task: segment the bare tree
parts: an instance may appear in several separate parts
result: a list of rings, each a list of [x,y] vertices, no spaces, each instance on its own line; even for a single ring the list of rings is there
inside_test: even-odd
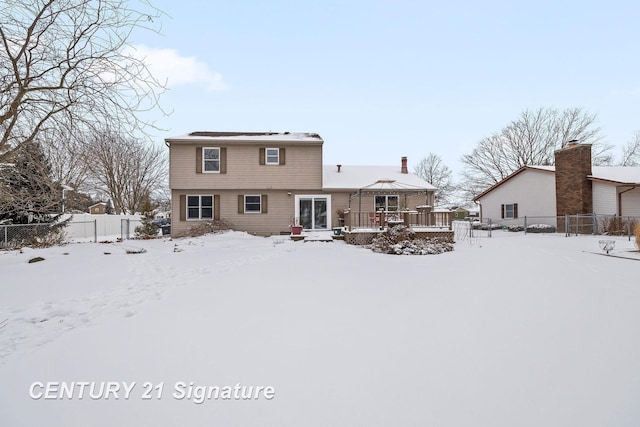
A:
[[[131,213],[140,212],[144,202],[166,186],[167,168],[167,154],[163,147],[154,146],[139,140],[124,138],[109,132],[102,132],[94,136],[90,141],[90,147],[87,158],[90,178],[99,190],[112,200],[115,210],[122,213]]]
[[[623,147],[622,152],[622,157],[620,163],[621,166],[640,166],[640,131],[636,131],[631,140]]]
[[[431,152],[419,162],[414,168],[414,173],[421,178],[435,186],[437,189],[435,193],[435,203],[438,205],[449,201],[455,189],[453,182],[451,169],[443,163],[441,157]]]
[[[87,153],[89,146],[88,142],[82,137],[85,135],[74,133],[62,133],[54,130],[45,133],[46,135],[40,135],[44,141],[42,144],[44,152],[50,164],[52,179],[62,185],[70,187],[75,191],[86,191],[90,189],[87,185],[88,169]]]
[[[578,140],[582,143],[593,144],[593,164],[611,164],[613,160],[610,152],[612,147],[604,143],[600,128],[596,126],[596,116],[578,108],[567,109],[562,111],[550,108],[541,108],[535,111],[524,110],[520,116],[499,132],[481,140],[470,154],[464,155],[461,160],[466,165],[463,174],[464,187],[484,189],[500,181],[521,167],[528,165],[552,165],[554,161],[554,151],[563,147],[573,140]]]
[[[0,118],[0,162],[10,160],[13,152],[23,144],[34,140],[43,132],[85,133],[98,123],[129,135],[144,133],[153,124],[143,121],[141,113],[158,107],[158,98],[164,88],[150,73],[143,61],[127,53],[127,41],[132,31],[142,28],[152,30],[162,13],[143,0],[137,3],[142,10],[133,9],[127,0],[0,0]]]

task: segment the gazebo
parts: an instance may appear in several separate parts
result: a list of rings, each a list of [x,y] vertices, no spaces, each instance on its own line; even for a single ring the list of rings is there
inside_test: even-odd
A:
[[[384,216],[391,218],[389,215],[393,215],[394,221],[408,223],[410,219],[405,214],[409,213],[413,214],[424,213],[428,213],[431,206],[428,203],[427,197],[429,188],[401,182],[391,179],[380,179],[349,194],[348,205],[350,212],[352,209],[352,203],[357,197],[358,203],[357,218],[354,225],[359,226],[368,219],[362,218],[362,196],[372,196],[374,200],[375,211],[367,212],[369,216],[368,222],[377,225],[381,225],[385,223]],[[414,206],[415,210],[409,208],[409,198],[413,196],[420,196],[425,195],[424,201]],[[395,204],[389,205],[389,196],[398,198]],[[377,198],[384,197],[384,205],[378,203]],[[425,217],[425,221],[421,221],[426,225],[427,220]]]

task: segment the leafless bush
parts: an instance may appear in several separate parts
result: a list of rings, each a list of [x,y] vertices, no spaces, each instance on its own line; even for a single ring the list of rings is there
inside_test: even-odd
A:
[[[206,234],[217,233],[233,229],[233,225],[224,220],[215,220],[213,221],[204,221],[192,226],[186,234],[186,236],[191,237],[196,237],[206,235]]]
[[[635,244],[639,251],[640,249],[640,224],[636,224],[635,229],[634,227]]]
[[[609,235],[627,235],[629,232],[629,230],[635,230],[638,224],[637,220],[615,216],[609,218],[605,222],[605,233]]]

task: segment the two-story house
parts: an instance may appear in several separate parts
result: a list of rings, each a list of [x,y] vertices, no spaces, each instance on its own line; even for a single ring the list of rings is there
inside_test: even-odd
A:
[[[197,222],[222,219],[231,224],[234,229],[261,235],[288,234],[292,225],[302,225],[305,230],[328,230],[340,224],[335,210],[353,207],[357,193],[359,209],[373,211],[378,209],[393,210],[432,203],[434,187],[407,171],[405,157],[400,167],[323,167],[322,160],[323,139],[316,133],[195,132],[182,136],[165,139],[170,151],[170,185],[172,201],[172,236],[185,235]]]

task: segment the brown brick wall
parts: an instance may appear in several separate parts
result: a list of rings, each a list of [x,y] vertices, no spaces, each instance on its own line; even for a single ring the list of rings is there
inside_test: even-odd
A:
[[[564,230],[564,215],[588,214],[593,212],[592,182],[587,178],[592,172],[591,144],[577,144],[555,151],[556,201],[558,221],[558,230]],[[583,233],[591,233],[591,228],[582,230]]]

